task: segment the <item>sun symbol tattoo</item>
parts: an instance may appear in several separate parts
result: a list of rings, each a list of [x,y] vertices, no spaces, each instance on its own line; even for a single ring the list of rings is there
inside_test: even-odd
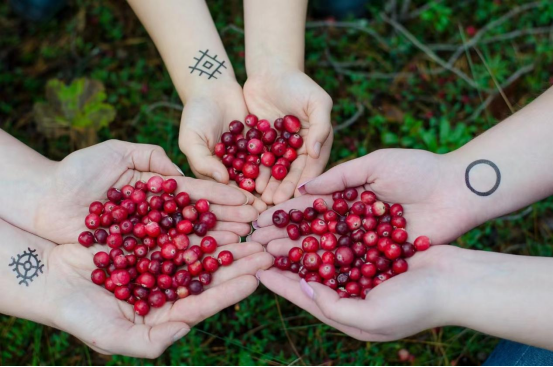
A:
[[[38,277],[40,271],[42,275],[44,266],[36,253],[36,250],[32,250],[31,248],[28,248],[28,251],[24,251],[23,254],[18,254],[16,259],[12,256],[12,262],[8,265],[14,269],[12,269],[17,275],[17,279],[21,279],[19,283],[20,285],[23,284],[28,287],[29,283],[33,281],[35,277]]]

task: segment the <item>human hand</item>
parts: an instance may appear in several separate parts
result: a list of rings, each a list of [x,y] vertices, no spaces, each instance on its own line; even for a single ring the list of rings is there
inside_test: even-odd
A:
[[[174,178],[178,184],[178,192],[185,191],[189,193],[193,201],[204,198],[212,203],[210,210],[216,214],[218,222],[211,235],[221,244],[238,242],[240,236],[250,233],[250,222],[258,217],[257,210],[249,204],[254,202],[253,195],[223,184],[184,177],[159,146],[130,143],[112,140],[73,153],[60,162],[54,164],[53,168],[44,182],[44,192],[41,198],[34,203],[35,208],[31,211],[33,220],[31,232],[60,244],[74,243],[79,235],[84,229],[84,219],[88,213],[88,206],[95,201],[106,201],[106,191],[113,186],[119,188],[128,184],[134,185],[138,180],[147,181],[151,176],[158,175]],[[190,235],[191,243],[200,242],[199,237]]]
[[[318,319],[354,338],[366,341],[387,341],[399,339],[433,327],[448,325],[454,323],[453,309],[456,276],[452,270],[454,263],[462,250],[452,246],[433,246],[428,251],[416,253],[413,257],[408,259],[409,270],[390,279],[370,290],[365,299],[355,298],[339,298],[337,292],[319,283],[307,282],[294,273],[281,271],[275,268],[257,272],[258,279],[270,290],[309,312]]]
[[[249,111],[261,118],[271,121],[289,114],[297,116],[301,120],[302,127],[299,133],[304,138],[304,144],[298,152],[298,158],[293,162],[286,178],[281,182],[271,177],[271,169],[263,166],[260,167],[260,174],[256,181],[256,191],[261,194],[262,200],[268,204],[279,204],[298,194],[297,186],[302,183],[315,177],[323,171],[328,161],[333,140],[333,136],[330,115],[332,107],[332,101],[329,95],[309,77],[298,69],[283,67],[276,67],[269,71],[264,71],[250,75],[244,86],[244,97]]]
[[[403,204],[410,242],[420,235],[426,235],[436,244],[448,243],[482,222],[478,214],[471,209],[471,204],[466,188],[461,186],[458,174],[451,174],[452,168],[448,161],[448,157],[418,150],[388,149],[376,151],[366,156],[339,165],[308,183],[300,189],[305,195],[286,202],[262,213],[253,226],[259,228],[252,234],[252,239],[268,245],[269,251],[278,254],[286,254],[291,247],[301,245],[301,240],[291,241],[288,237],[285,229],[279,229],[272,224],[272,214],[277,210],[303,209],[311,205],[316,198],[323,197],[328,203],[332,202],[331,196],[333,192],[343,190],[347,187],[356,187],[359,191],[368,190],[373,191],[381,201]]]
[[[72,334],[93,349],[102,354],[121,354],[134,357],[157,358],[165,349],[188,333],[193,326],[250,295],[258,287],[258,282],[254,275],[259,269],[268,269],[272,264],[273,259],[269,254],[264,252],[261,245],[254,243],[237,243],[219,247],[215,254],[223,250],[227,250],[233,253],[235,261],[232,265],[220,268],[214,276],[211,284],[205,288],[203,293],[178,300],[174,303],[166,303],[162,308],[153,308],[145,318],[134,314],[133,306],[117,299],[108,291],[92,282],[90,276],[95,267],[92,260],[94,252],[105,250],[105,246],[97,244],[90,248],[86,248],[78,244],[70,244],[52,247],[45,255],[47,267],[46,276],[48,288],[46,292],[47,298],[40,301],[48,305],[48,324]]]

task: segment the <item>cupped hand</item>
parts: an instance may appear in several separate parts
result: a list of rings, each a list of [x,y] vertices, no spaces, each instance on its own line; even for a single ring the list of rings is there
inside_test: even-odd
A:
[[[35,204],[33,233],[60,244],[74,243],[81,232],[86,229],[84,222],[90,204],[95,201],[107,202],[106,191],[112,187],[120,188],[128,184],[132,185],[140,180],[145,182],[154,175],[174,178],[178,184],[177,192],[186,191],[193,201],[203,198],[211,202],[211,209],[217,216],[218,222],[211,235],[222,244],[238,242],[240,236],[250,233],[250,222],[258,218],[258,212],[251,204],[255,199],[252,195],[236,188],[214,182],[184,177],[181,172],[171,161],[160,146],[130,143],[112,140],[75,152],[56,164],[51,174],[44,183],[47,188],[43,197]],[[192,242],[200,240],[191,236]]]
[[[271,169],[261,166],[260,175],[256,181],[256,191],[261,194],[262,200],[268,204],[279,204],[298,194],[297,189],[298,185],[319,175],[324,169],[328,161],[333,140],[332,128],[330,118],[332,106],[332,100],[326,92],[304,73],[295,69],[274,70],[249,77],[244,86],[244,96],[249,112],[261,118],[271,121],[289,114],[297,116],[300,120],[302,125],[299,134],[304,138],[304,144],[298,152],[298,157],[292,164],[287,176],[282,182],[271,177]]]
[[[288,237],[285,229],[280,229],[272,225],[272,214],[277,210],[303,209],[312,205],[315,198],[322,197],[331,205],[332,201],[331,194],[349,187],[357,188],[359,192],[366,190],[372,191],[384,202],[403,204],[410,243],[419,235],[427,235],[434,244],[449,243],[478,224],[477,215],[472,212],[461,194],[459,183],[464,179],[451,171],[447,157],[420,150],[387,149],[376,151],[363,157],[336,166],[300,188],[304,195],[272,208],[261,214],[254,226],[260,228],[251,236],[254,240],[268,245],[269,251],[279,255],[285,255],[291,247],[301,245],[301,240],[291,241]]]
[[[451,266],[460,250],[452,246],[433,246],[428,251],[416,253],[413,257],[408,259],[409,270],[390,279],[371,289],[364,300],[357,298],[340,298],[335,291],[319,283],[307,282],[294,273],[280,271],[275,268],[258,272],[258,277],[267,288],[307,311],[321,321],[357,339],[367,341],[388,341],[403,338],[433,327],[448,325],[452,323],[452,304],[455,280],[455,276],[450,274]]]
[[[90,275],[95,268],[92,260],[93,254],[107,248],[97,244],[90,248],[85,248],[78,244],[70,244],[52,247],[46,254],[47,273],[47,299],[40,301],[52,305],[49,314],[49,324],[73,335],[101,354],[121,354],[134,357],[157,358],[165,349],[188,333],[193,326],[226,308],[240,301],[254,292],[258,285],[255,274],[258,270],[270,268],[273,259],[258,243],[241,243],[221,246],[215,254],[225,249],[233,253],[235,262],[227,267],[222,267],[214,274],[212,283],[204,289],[204,293],[178,300],[174,303],[166,303],[162,308],[152,308],[146,318],[135,314],[132,305],[116,299],[110,292],[91,282]]]

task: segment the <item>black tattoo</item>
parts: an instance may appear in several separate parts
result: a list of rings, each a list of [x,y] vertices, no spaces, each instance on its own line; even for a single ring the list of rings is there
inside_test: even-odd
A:
[[[492,194],[496,191],[500,184],[501,180],[501,174],[496,164],[488,160],[482,159],[481,160],[477,160],[471,163],[467,168],[465,174],[465,179],[467,187],[475,194],[481,196],[488,196]],[[472,168],[480,164],[484,164],[488,165],[493,168],[496,174],[496,181],[493,187],[489,190],[485,192],[478,191],[472,187],[469,178],[469,174]]]
[[[17,275],[17,279],[21,278],[20,285],[23,284],[28,287],[30,282],[32,282],[35,277],[38,277],[39,273],[43,273],[43,268],[44,266],[39,259],[35,249],[28,248],[28,251],[24,251],[22,254],[18,254],[16,259],[12,256],[12,262],[8,265],[14,269],[12,269]]]
[[[201,56],[198,58],[194,56],[194,60],[197,60],[195,66],[188,66],[191,70],[191,74],[195,71],[199,71],[199,75],[207,74],[208,78],[209,79],[213,78],[217,79],[215,73],[221,74],[220,68],[222,67],[226,69],[225,61],[221,61],[217,60],[217,55],[212,56],[208,54],[209,50],[203,51],[199,50]]]

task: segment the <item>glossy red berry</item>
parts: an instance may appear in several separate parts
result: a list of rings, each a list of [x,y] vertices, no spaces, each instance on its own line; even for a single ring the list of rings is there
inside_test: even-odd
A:
[[[290,115],[286,115],[283,119],[283,126],[286,131],[293,134],[299,132],[301,127],[301,124],[299,120],[296,116]]]
[[[427,250],[430,247],[431,243],[431,242],[429,238],[425,236],[420,236],[416,238],[413,244],[417,251],[423,251]]]

